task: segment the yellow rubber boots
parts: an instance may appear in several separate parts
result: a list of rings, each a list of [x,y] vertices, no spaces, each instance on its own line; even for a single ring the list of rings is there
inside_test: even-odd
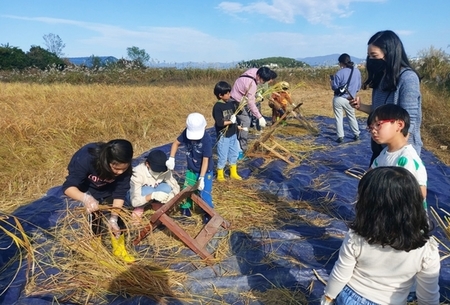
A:
[[[113,255],[121,259],[125,262],[127,263],[131,263],[135,262],[135,258],[131,255],[127,253],[127,251],[125,247],[125,239],[124,234],[121,234],[118,239],[113,235],[111,235],[111,242]]]
[[[240,177],[237,171],[237,166],[235,163],[234,165],[230,165],[230,178],[237,180],[242,180],[242,177]]]
[[[224,176],[224,169],[217,169],[217,180],[220,182],[222,182],[226,180]]]

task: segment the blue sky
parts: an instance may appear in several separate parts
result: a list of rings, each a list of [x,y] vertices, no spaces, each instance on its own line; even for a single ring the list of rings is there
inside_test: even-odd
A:
[[[63,51],[65,57],[104,56],[127,57],[127,47],[136,46],[145,50],[155,62],[177,63],[184,62],[231,62],[277,56],[296,58],[345,53],[361,58],[366,56],[368,38],[378,31],[389,29],[395,31],[403,41],[407,54],[413,57],[433,46],[450,54],[450,0],[276,0],[228,1],[206,0],[108,0],[11,0],[2,2],[0,9],[0,44],[18,47],[27,52],[32,44],[46,48],[43,36],[52,33],[58,35],[66,45]]]

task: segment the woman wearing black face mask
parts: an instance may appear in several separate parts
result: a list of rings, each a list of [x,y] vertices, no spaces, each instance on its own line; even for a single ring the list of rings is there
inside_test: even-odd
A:
[[[402,43],[398,36],[390,30],[378,32],[369,39],[368,44],[368,53],[366,63],[366,67],[368,75],[367,79],[363,85],[363,89],[372,88],[372,105],[361,103],[360,97],[356,97],[351,103],[354,108],[369,114],[376,108],[384,104],[396,104],[408,111],[411,119],[408,142],[413,145],[419,155],[423,144],[421,139],[420,130],[422,115],[421,104],[420,81],[418,73],[411,67]],[[370,165],[384,147],[371,140],[372,156]]]

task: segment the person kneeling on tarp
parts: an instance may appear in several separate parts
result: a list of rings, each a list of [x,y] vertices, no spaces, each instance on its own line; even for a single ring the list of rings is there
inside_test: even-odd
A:
[[[111,232],[111,243],[114,255],[129,263],[134,262],[135,258],[127,253],[125,246],[125,237],[121,232],[125,227],[123,222],[119,217],[118,212],[123,206],[127,193],[130,188],[130,180],[132,172],[131,165],[133,154],[133,149],[132,145],[129,141],[122,139],[116,139],[105,143],[101,142],[88,144],[79,149],[72,157],[68,166],[68,175],[62,186],[62,190],[66,196],[83,203],[88,213],[91,220],[91,228],[94,235],[100,239],[103,230],[102,221],[102,214],[99,210],[99,204],[107,204],[113,206],[108,222],[108,226]]]
[[[134,208],[132,215],[135,221],[138,223],[143,215],[147,203],[150,203],[153,210],[157,210],[161,205],[171,200],[174,196],[180,192],[180,187],[177,181],[173,176],[171,171],[169,171],[166,165],[167,157],[165,153],[161,150],[153,150],[147,155],[145,162],[141,163],[133,168],[133,174],[131,178],[130,193],[131,204]]]

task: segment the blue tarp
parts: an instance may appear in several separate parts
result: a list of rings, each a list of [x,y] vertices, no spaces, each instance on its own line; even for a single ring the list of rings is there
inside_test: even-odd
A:
[[[187,273],[188,279],[183,288],[192,294],[215,299],[222,303],[235,304],[243,304],[242,293],[253,291],[264,291],[275,287],[304,292],[310,304],[317,304],[324,287],[315,274],[313,269],[326,281],[336,259],[343,235],[347,229],[345,221],[352,219],[358,179],[345,173],[346,169],[355,168],[366,169],[371,156],[368,132],[362,131],[360,142],[355,142],[350,138],[351,132],[346,128],[347,138],[340,144],[335,143],[334,119],[323,117],[313,119],[320,130],[320,135],[316,137],[309,135],[298,137],[289,137],[285,139],[298,142],[308,138],[313,140],[314,145],[321,145],[327,148],[314,151],[297,166],[291,167],[286,171],[288,165],[284,161],[274,160],[267,164],[259,157],[245,161],[240,165],[240,174],[245,177],[254,176],[260,180],[259,191],[272,194],[287,200],[305,200],[312,206],[317,205],[317,211],[305,209],[291,209],[292,215],[299,215],[299,222],[295,225],[291,223],[273,230],[255,228],[250,233],[237,230],[230,232],[230,248],[232,255],[215,265],[199,269],[188,262],[193,253],[188,249],[182,252],[186,254],[186,264],[175,263],[171,268]],[[53,304],[53,295],[28,297],[24,292],[26,265],[21,266],[16,262],[6,267],[6,263],[15,255],[17,249],[11,243],[11,238],[1,232],[0,237],[0,264],[3,270],[0,276],[0,292],[10,285],[0,297],[0,304],[31,304],[42,305]],[[45,196],[29,204],[20,207],[12,214],[20,219],[25,231],[30,233],[55,227],[67,203],[62,196],[60,185],[49,190]],[[423,148],[421,156],[428,172],[428,203],[442,215],[440,208],[450,212],[450,168],[438,160],[432,153]],[[442,259],[440,282],[442,298],[450,298],[450,268],[448,259]],[[158,302],[144,297],[122,298],[115,298],[110,304],[157,304]],[[322,218],[329,221],[329,225],[325,227],[318,227],[300,220],[306,217],[313,219]],[[183,150],[181,146],[177,154],[177,172],[184,172]],[[448,241],[441,229],[437,226],[434,233],[441,241]],[[167,304],[186,304],[179,300],[169,298]],[[216,288],[228,292],[220,297],[215,294]],[[167,152],[170,150],[170,143],[159,148]],[[134,161],[134,165],[143,160],[144,154]],[[365,121],[359,121],[360,127],[364,131]],[[208,132],[215,139],[214,130],[209,128]],[[263,304],[262,301],[255,300],[249,304]],[[323,209],[324,201],[328,204],[327,209]],[[442,254],[448,251],[441,246]],[[8,227],[4,222],[1,226]]]

